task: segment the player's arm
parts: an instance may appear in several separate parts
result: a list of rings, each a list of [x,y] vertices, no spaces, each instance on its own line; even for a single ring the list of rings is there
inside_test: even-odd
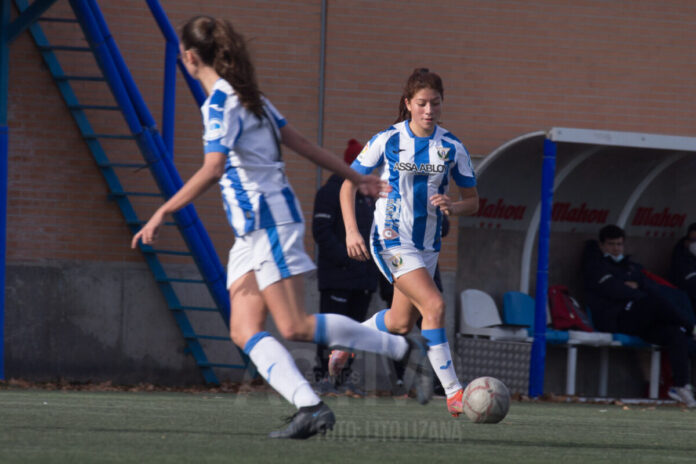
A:
[[[459,215],[468,216],[476,214],[478,212],[479,204],[479,198],[476,187],[459,187],[460,197],[459,201],[453,201],[447,194],[437,194],[430,197],[431,204],[440,208],[444,215]]]
[[[190,203],[218,181],[224,172],[227,156],[219,152],[210,152],[205,155],[204,163],[196,172],[182,187],[179,191],[175,194],[157,210],[143,227],[134,236],[131,243],[131,248],[136,248],[139,240],[148,245],[152,244],[157,240],[160,227],[164,222],[166,215],[178,211]]]
[[[283,144],[302,156],[322,167],[330,170],[344,178],[353,182],[362,193],[376,198],[383,191],[388,191],[389,187],[377,177],[370,175],[362,175],[352,169],[336,156],[327,150],[310,141],[301,134],[288,123],[280,129]]]
[[[359,261],[365,261],[370,259],[370,255],[358,227],[355,210],[355,199],[357,188],[354,183],[349,180],[345,180],[340,191],[340,202],[343,219],[346,232],[346,245],[348,256]]]

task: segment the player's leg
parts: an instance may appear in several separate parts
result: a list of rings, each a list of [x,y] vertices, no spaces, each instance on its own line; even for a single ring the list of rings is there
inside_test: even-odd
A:
[[[431,273],[425,268],[419,268],[398,277],[395,281],[395,301],[398,292],[410,300],[423,317],[421,334],[429,341],[428,357],[435,373],[443,387],[448,400],[448,409],[452,415],[457,416],[462,412],[461,402],[463,389],[457,377],[445,328],[445,304],[441,293],[434,282]],[[388,316],[388,324],[393,323]]]
[[[309,315],[305,312],[304,289],[304,281],[302,275],[295,275],[273,283],[262,291],[266,303],[272,315],[277,328],[283,337],[290,340],[312,342],[332,347],[342,347],[350,350],[367,351],[389,356],[393,359],[402,359],[408,352],[408,342],[402,337],[377,331],[364,326],[347,316],[336,314],[321,314]]]
[[[251,237],[237,239],[231,252],[228,267],[228,282],[231,309],[230,320],[230,332],[232,340],[245,351],[263,378],[288,401],[299,409],[286,429],[270,433],[271,438],[307,438],[315,434],[332,428],[335,421],[333,413],[319,398],[297,368],[293,359],[285,347],[264,330],[267,313],[267,309],[257,283],[253,268]]]
[[[241,347],[254,363],[260,375],[277,391],[287,400],[298,408],[317,405],[320,401],[319,397],[315,394],[309,383],[298,370],[293,359],[287,349],[268,333],[264,329],[267,311],[253,273],[249,272],[234,282],[230,288],[230,298],[231,310],[230,323],[232,339],[237,345]]]
[[[331,393],[338,394],[337,385],[340,378],[335,376],[329,376],[328,368],[330,349],[322,345],[316,345],[317,363],[314,369],[314,375],[316,384],[315,388],[320,395]],[[334,289],[325,289],[320,291],[320,305],[319,312],[322,314],[334,313],[345,314],[349,313],[350,297],[350,290]]]

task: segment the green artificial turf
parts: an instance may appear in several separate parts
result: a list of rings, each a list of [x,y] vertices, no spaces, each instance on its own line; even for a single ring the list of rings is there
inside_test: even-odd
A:
[[[420,406],[414,400],[387,398],[324,398],[336,414],[338,421],[333,432],[306,440],[269,440],[266,433],[283,426],[281,418],[295,411],[277,395],[259,393],[242,395],[189,393],[47,391],[43,390],[1,390],[0,395],[0,463],[166,462],[283,463],[391,462],[406,463],[522,462],[541,463],[696,462],[696,411],[686,411],[672,405],[658,407],[530,402],[513,402],[508,416],[499,424],[472,424],[465,418],[453,419],[446,413],[444,399],[435,399],[426,406]]]

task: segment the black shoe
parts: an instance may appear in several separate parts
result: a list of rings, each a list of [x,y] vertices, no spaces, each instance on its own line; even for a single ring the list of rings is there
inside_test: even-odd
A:
[[[294,415],[287,419],[288,425],[285,429],[272,432],[269,434],[269,438],[304,439],[308,438],[318,433],[325,434],[326,430],[332,430],[335,423],[335,416],[329,407],[322,402],[314,406],[300,408]]]
[[[420,404],[427,404],[433,396],[433,388],[432,371],[429,365],[427,354],[428,349],[427,340],[422,336],[418,334],[411,334],[406,336],[409,347],[405,358],[406,368],[404,379],[404,383],[408,386],[415,384],[417,399]]]

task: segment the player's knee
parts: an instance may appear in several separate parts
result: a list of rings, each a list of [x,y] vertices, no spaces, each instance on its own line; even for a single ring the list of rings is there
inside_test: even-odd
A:
[[[230,336],[234,344],[242,348],[244,347],[247,340],[247,337],[245,337],[242,331],[231,327],[230,332]]]
[[[312,339],[312,335],[307,324],[300,322],[295,322],[286,324],[281,327],[278,327],[281,336],[285,339],[289,341],[308,341]]]
[[[427,302],[423,310],[423,317],[424,321],[428,321],[430,323],[440,324],[440,323],[444,322],[445,308],[445,304],[443,299],[438,295],[438,298],[433,298]]]
[[[414,325],[408,322],[404,322],[402,323],[397,323],[392,326],[389,331],[394,334],[400,335],[404,335],[408,334],[411,330],[413,326]]]

